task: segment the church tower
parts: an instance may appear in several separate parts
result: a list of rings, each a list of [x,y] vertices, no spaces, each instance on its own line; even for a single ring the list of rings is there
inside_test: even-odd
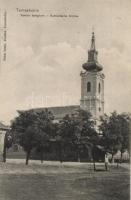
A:
[[[85,110],[89,111],[92,115],[92,118],[96,121],[96,124],[100,124],[98,123],[100,116],[102,116],[104,113],[104,79],[105,77],[103,73],[102,72],[103,67],[99,64],[97,59],[98,53],[98,51],[96,51],[95,44],[95,36],[93,31],[92,35],[90,51],[89,49],[88,53],[88,58],[87,62],[82,65],[84,71],[81,72],[81,100],[80,107]]]

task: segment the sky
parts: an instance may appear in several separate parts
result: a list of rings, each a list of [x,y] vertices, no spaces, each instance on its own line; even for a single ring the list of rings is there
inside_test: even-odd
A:
[[[80,72],[82,69],[82,64],[86,62],[88,58],[88,50],[90,46],[92,29],[94,30],[96,39],[96,48],[98,51],[98,62],[103,65],[103,72],[105,75],[105,113],[112,113],[115,109],[118,113],[131,111],[131,58],[130,54],[131,50],[131,40],[130,36],[131,26],[131,17],[130,13],[131,7],[131,0],[85,0],[81,1],[77,0],[24,0],[3,0],[0,15],[2,24],[4,9],[7,13],[6,24],[6,42],[1,41],[1,52],[3,48],[3,44],[6,43],[6,60],[3,60],[1,53],[0,72],[0,103],[1,107],[0,114],[0,120],[8,124],[17,114],[17,110],[22,110],[39,107],[59,106],[70,105],[75,105],[80,103],[81,87]],[[30,12],[20,11],[20,9],[36,9],[40,11]],[[31,17],[32,14],[39,14],[45,16],[37,17]],[[65,15],[68,17],[58,17],[58,15]],[[20,16],[28,14],[31,16]],[[57,17],[53,17],[50,15],[57,15]],[[69,15],[74,15],[74,17],[69,17]]]

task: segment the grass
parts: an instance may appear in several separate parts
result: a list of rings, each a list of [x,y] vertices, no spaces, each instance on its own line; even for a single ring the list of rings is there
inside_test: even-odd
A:
[[[115,167],[111,167],[109,172],[101,171],[94,172],[91,167],[87,164],[74,166],[70,165],[63,164],[49,165],[46,163],[42,165],[36,164],[30,164],[28,167],[23,164],[14,163],[8,163],[6,164],[0,163],[0,200],[129,200],[129,170],[121,167],[117,168]],[[103,166],[99,166],[99,168],[103,169]]]

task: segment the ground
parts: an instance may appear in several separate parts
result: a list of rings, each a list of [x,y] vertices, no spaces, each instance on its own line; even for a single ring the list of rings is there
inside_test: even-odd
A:
[[[97,170],[99,171],[94,172],[92,164],[82,163],[65,163],[61,164],[58,162],[45,162],[41,165],[40,162],[31,162],[27,167],[21,160],[21,164],[18,160],[17,162],[8,160],[6,164],[1,162],[0,165],[0,200],[129,200],[129,171],[128,166],[121,166],[117,167],[116,165],[110,167],[109,171],[104,171],[104,164],[97,164]]]

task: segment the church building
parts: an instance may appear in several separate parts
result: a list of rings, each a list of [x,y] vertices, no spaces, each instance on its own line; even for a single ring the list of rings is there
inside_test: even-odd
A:
[[[91,113],[92,117],[92,118],[96,123],[96,130],[100,123],[99,119],[104,113],[104,80],[105,76],[102,72],[103,68],[99,63],[97,59],[98,53],[98,52],[95,47],[95,36],[93,31],[92,35],[90,48],[88,52],[88,57],[87,62],[85,62],[82,66],[83,70],[82,68],[80,75],[81,79],[81,96],[80,105],[73,105],[65,106],[36,108],[32,109],[31,110],[38,113],[42,111],[43,110],[47,109],[53,113],[54,117],[54,122],[59,122],[64,116],[73,114],[74,113],[81,108],[82,109]],[[8,157],[11,158],[16,158],[16,157],[20,158],[24,158],[25,154],[22,149],[16,144],[16,147],[14,146],[13,149],[8,152]],[[87,155],[88,153],[89,152],[84,153]],[[26,112],[24,111],[19,111],[22,112]],[[74,152],[73,157],[75,154]],[[18,149],[16,148],[18,146]],[[47,158],[50,159],[52,158]]]
[[[95,37],[94,32],[92,33],[91,44],[90,48],[88,51],[88,58],[87,62],[82,65],[82,69],[83,68],[80,74],[81,78],[81,96],[80,105],[74,105],[58,107],[48,107],[47,109],[52,112],[55,118],[55,121],[57,121],[61,120],[64,116],[68,114],[69,115],[73,113],[78,109],[80,108],[84,110],[89,111],[92,115],[93,120],[96,122],[96,126],[99,125],[99,120],[101,115],[102,116],[104,113],[104,79],[105,77],[103,73],[102,72],[103,68],[102,65],[100,65],[97,58],[98,54],[98,51],[96,50],[95,43]],[[37,109],[33,109],[33,110],[38,112],[45,109],[46,108],[35,108]]]

